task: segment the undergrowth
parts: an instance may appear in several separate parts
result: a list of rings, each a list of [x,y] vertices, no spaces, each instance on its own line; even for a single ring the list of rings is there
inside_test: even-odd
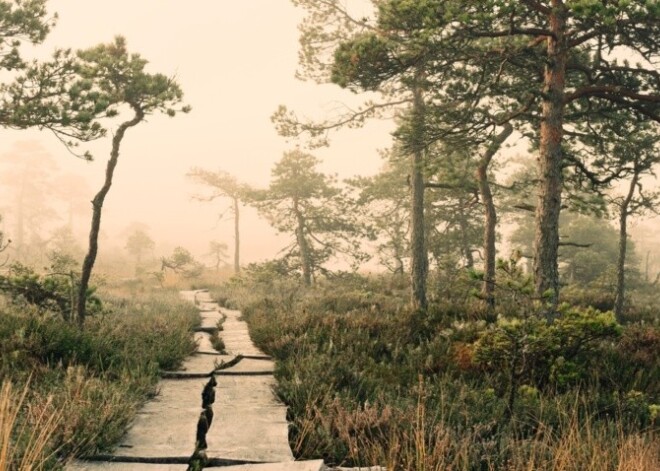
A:
[[[277,395],[288,407],[291,446],[298,459],[323,458],[327,464],[355,466],[384,465],[389,470],[655,470],[660,456],[657,438],[660,395],[660,331],[655,324],[618,326],[612,315],[587,308],[563,307],[563,314],[553,325],[538,321],[527,312],[535,307],[510,299],[496,317],[484,315],[479,301],[469,297],[459,300],[438,296],[426,314],[408,310],[405,281],[400,278],[354,276],[320,281],[313,289],[302,289],[295,280],[253,279],[244,275],[214,293],[224,303],[242,310],[257,346],[276,358]]]
[[[13,407],[0,410],[0,424],[12,424],[4,433],[0,448],[9,444],[8,437],[12,436],[14,450],[0,469],[42,469],[21,465],[20,461],[33,444],[35,437],[26,437],[20,430],[36,430],[44,420],[58,424],[52,430],[36,437],[45,462],[44,469],[54,469],[73,456],[89,455],[110,450],[121,438],[132,421],[139,406],[147,399],[155,395],[159,371],[175,369],[185,357],[196,349],[190,332],[199,322],[198,310],[191,304],[180,300],[176,292],[163,290],[145,291],[135,298],[122,292],[105,287],[99,295],[104,307],[96,316],[88,319],[83,330],[71,323],[64,321],[60,315],[25,305],[6,303],[0,310],[0,378],[5,388],[12,382],[15,386],[10,391],[25,389],[25,397],[19,402],[13,393],[5,393]],[[12,411],[18,411],[15,420],[11,421]]]

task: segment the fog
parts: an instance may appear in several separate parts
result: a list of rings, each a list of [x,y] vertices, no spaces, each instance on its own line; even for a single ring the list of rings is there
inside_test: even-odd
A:
[[[193,112],[173,118],[150,116],[147,121],[129,130],[124,140],[114,182],[104,206],[100,252],[107,257],[123,253],[130,228],[143,227],[156,243],[154,256],[166,255],[176,246],[184,246],[203,261],[211,240],[233,245],[233,222],[224,215],[228,201],[200,202],[193,198],[205,190],[185,176],[192,167],[227,171],[241,181],[257,187],[268,186],[271,168],[284,152],[304,143],[287,141],[276,133],[270,117],[281,103],[306,117],[321,117],[343,105],[356,106],[363,98],[334,86],[299,81],[294,77],[298,64],[298,25],[304,15],[287,0],[212,1],[185,3],[178,0],[86,0],[51,0],[48,7],[60,17],[45,43],[26,54],[45,58],[56,48],[88,48],[123,34],[131,51],[140,54],[149,61],[148,71],[175,76]],[[56,230],[70,223],[81,245],[85,243],[91,211],[90,201],[101,185],[110,148],[110,137],[82,145],[96,157],[91,163],[73,156],[53,135],[45,132],[4,130],[0,146],[0,212],[6,237],[27,239],[31,234],[16,234],[20,174],[33,165],[31,180],[33,192],[31,204],[39,208],[26,222],[27,232],[40,233],[43,240],[51,239]],[[387,121],[370,121],[364,128],[333,133],[330,147],[312,151],[323,160],[322,170],[343,178],[377,173],[382,164],[377,150],[390,147],[393,124]],[[287,242],[249,208],[243,208],[241,231],[241,260],[243,264],[275,257]],[[631,231],[641,244],[640,256],[645,257],[649,249],[651,266],[655,259],[655,219],[635,220]],[[521,142],[508,152],[524,152],[526,145]],[[361,0],[348,2],[355,8],[362,8]],[[500,253],[505,254],[508,248],[503,240]]]
[[[269,118],[281,103],[307,116],[320,116],[340,103],[357,104],[359,98],[334,86],[320,86],[295,80],[298,46],[297,25],[303,16],[288,0],[212,1],[184,3],[179,0],[99,1],[50,0],[49,9],[60,16],[48,39],[30,54],[44,58],[56,48],[85,48],[111,41],[117,34],[126,37],[129,50],[140,54],[150,62],[147,70],[176,77],[185,94],[185,103],[192,106],[192,113],[175,117],[153,116],[126,133],[113,185],[104,205],[100,254],[124,249],[127,228],[142,223],[156,243],[156,254],[165,254],[178,244],[185,247],[198,257],[207,251],[211,239],[233,245],[233,222],[219,217],[225,207],[224,202],[202,203],[191,198],[204,189],[184,176],[193,167],[225,170],[250,185],[267,186],[272,165],[297,144],[278,136]],[[30,148],[50,162],[42,164],[46,179],[68,178],[84,205],[74,216],[75,236],[84,242],[88,229],[92,196],[100,188],[110,147],[110,137],[82,146],[92,152],[96,160],[88,163],[70,154],[52,134],[45,132],[4,130],[0,148],[0,171],[4,176],[16,171],[16,157]],[[333,137],[332,147],[313,152],[324,161],[322,169],[341,178],[375,173],[381,164],[377,149],[389,146],[391,123],[375,122],[360,130],[346,130]],[[274,257],[286,243],[249,208],[243,212],[242,235],[242,263],[247,263]],[[39,225],[45,234],[66,223],[69,217],[62,201],[53,201],[53,188],[42,187],[44,199],[51,202],[54,212]],[[2,185],[0,210],[6,235],[14,238],[16,212],[12,202],[16,196],[10,186]]]

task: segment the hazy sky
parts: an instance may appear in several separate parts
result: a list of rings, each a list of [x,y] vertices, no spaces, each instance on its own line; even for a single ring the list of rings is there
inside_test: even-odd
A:
[[[342,103],[356,105],[360,98],[335,86],[301,82],[295,79],[298,49],[298,26],[304,14],[288,0],[213,0],[185,2],[178,0],[49,0],[50,11],[59,13],[59,22],[44,44],[35,48],[35,54],[47,57],[56,47],[85,48],[112,41],[115,35],[125,35],[130,51],[139,53],[150,62],[149,71],[176,76],[193,111],[172,119],[156,115],[128,131],[123,143],[114,183],[104,208],[103,230],[110,238],[101,241],[101,251],[124,246],[122,231],[133,222],[145,223],[150,229],[160,254],[181,244],[199,256],[205,252],[211,239],[233,244],[232,221],[218,221],[218,214],[225,208],[222,202],[201,204],[191,198],[202,189],[184,176],[193,167],[226,170],[251,185],[266,186],[274,163],[288,150],[296,146],[277,135],[269,118],[279,105],[284,104],[304,116],[321,117]],[[344,177],[376,173],[381,165],[377,150],[389,146],[392,123],[375,122],[360,130],[345,130],[333,135],[331,148],[313,151],[324,160],[323,170]],[[0,165],[19,141],[35,140],[49,152],[59,164],[59,173],[81,175],[89,186],[88,202],[101,185],[110,144],[109,139],[100,140],[88,146],[97,159],[88,163],[71,156],[52,135],[35,131],[4,131],[0,144]],[[243,213],[242,238],[242,261],[246,263],[275,256],[285,242],[250,209]],[[6,192],[0,186],[0,210],[10,217]],[[77,221],[79,236],[87,236],[89,216]],[[349,7],[361,7],[365,0],[345,0]],[[11,237],[11,224],[4,227]]]
[[[190,199],[199,188],[184,177],[192,166],[225,170],[253,185],[267,186],[272,166],[286,150],[295,147],[277,135],[269,118],[279,104],[285,104],[303,115],[320,116],[339,102],[355,103],[355,96],[336,87],[300,82],[293,77],[297,67],[298,37],[297,25],[304,15],[287,0],[213,0],[185,2],[181,0],[50,0],[49,9],[59,15],[58,23],[45,44],[38,47],[39,53],[48,53],[57,47],[83,48],[110,41],[118,34],[125,36],[130,51],[139,53],[151,63],[148,70],[176,76],[193,111],[172,119],[156,116],[128,131],[123,143],[114,185],[106,201],[103,222],[106,233],[115,234],[134,220],[148,224],[155,240],[186,246],[198,254],[204,253],[210,240],[233,241],[230,221],[217,222],[222,203],[199,203]],[[332,147],[313,152],[324,160],[323,169],[343,177],[376,172],[381,164],[376,149],[388,146],[390,124],[377,122],[362,130],[341,132],[333,138]],[[57,159],[61,172],[83,175],[94,193],[100,186],[110,145],[108,138],[88,146],[95,155],[95,163],[86,163],[68,154],[52,135],[30,131],[17,132],[3,131],[4,138],[0,142],[0,160],[17,140],[36,139]],[[247,212],[244,227],[243,260],[247,262],[274,256],[282,244],[274,239],[268,225]]]

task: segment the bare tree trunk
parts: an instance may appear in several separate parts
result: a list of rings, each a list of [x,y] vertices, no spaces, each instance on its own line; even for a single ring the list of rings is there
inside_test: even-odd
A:
[[[392,239],[393,256],[395,264],[393,273],[398,276],[405,276],[405,268],[404,259],[406,256],[406,238],[405,233],[401,233],[401,228],[398,226],[394,228],[394,233],[389,235]]]
[[[495,305],[494,293],[495,285],[496,253],[496,236],[497,214],[488,177],[488,168],[494,156],[508,138],[513,132],[512,124],[506,123],[503,130],[494,138],[491,144],[482,156],[477,167],[477,178],[481,200],[484,206],[485,217],[484,236],[483,242],[485,263],[484,270],[484,277],[482,285],[481,295],[490,311]]]
[[[100,228],[102,209],[105,198],[112,184],[113,174],[118,161],[120,145],[125,133],[127,129],[138,124],[144,117],[143,111],[138,107],[133,107],[135,114],[134,118],[121,124],[112,139],[112,145],[111,156],[107,163],[106,170],[105,180],[101,190],[97,193],[92,201],[93,212],[89,240],[89,247],[83,263],[77,303],[78,322],[81,328],[84,324],[86,313],[86,304],[87,292],[92,271],[98,251],[98,237]]]
[[[623,311],[625,294],[625,263],[627,244],[627,207],[622,206],[620,210],[619,221],[619,251],[617,263],[617,280],[615,301],[614,308],[615,314],[617,319],[620,320]]]
[[[422,93],[419,88],[415,88],[414,93],[413,117],[415,124],[414,148],[411,157],[411,227],[411,302],[413,309],[427,310],[426,284],[428,271],[428,256],[427,251],[424,218],[424,196],[425,186],[423,168],[425,147],[423,143],[423,122],[424,106]]]
[[[634,195],[639,176],[637,169],[637,164],[635,168],[630,184],[628,193],[621,203],[619,214],[619,251],[617,263],[617,281],[615,302],[614,309],[617,319],[620,320],[623,312],[625,297],[625,268],[627,244],[627,219],[630,214],[629,207]]]
[[[237,198],[233,198],[234,224],[235,241],[234,256],[234,273],[238,274],[240,271],[240,259],[239,261],[240,253],[240,245],[239,222],[239,202]]]
[[[550,26],[553,36],[547,38],[547,47],[548,55],[545,73],[541,127],[540,134],[540,149],[539,162],[540,178],[536,219],[534,270],[536,294],[542,296],[550,289],[553,311],[557,304],[559,297],[558,250],[559,242],[559,219],[561,204],[563,178],[562,173],[562,148],[566,60],[565,38],[567,9],[562,0],[552,0],[552,11],[550,15]]]
[[[465,206],[466,202],[461,195],[459,198],[459,209],[458,220],[461,232],[461,239],[462,251],[466,261],[466,268],[470,269],[474,268],[474,258],[472,254],[472,248],[470,245],[468,237],[468,224],[467,219],[465,213]]]
[[[294,199],[294,210],[297,220],[296,236],[301,258],[301,262],[303,275],[303,284],[308,287],[312,285],[312,268],[311,257],[307,240],[305,236],[305,220],[299,208],[297,199]]]

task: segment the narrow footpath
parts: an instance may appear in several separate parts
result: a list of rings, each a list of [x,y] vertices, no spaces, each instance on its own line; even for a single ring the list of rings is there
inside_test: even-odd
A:
[[[182,292],[182,296],[199,307],[202,320],[201,326],[194,335],[198,345],[197,352],[186,360],[179,371],[163,372],[157,397],[145,404],[138,414],[132,426],[114,453],[76,461],[67,466],[67,470],[152,471],[186,471],[193,456],[203,456],[206,463],[205,468],[232,471],[321,471],[326,469],[321,460],[295,462],[288,443],[288,425],[286,421],[286,407],[277,401],[272,392],[274,362],[252,344],[246,323],[240,320],[240,312],[221,308],[211,299],[206,290]],[[211,338],[224,318],[219,335],[225,344],[226,354],[222,354],[213,348]]]

